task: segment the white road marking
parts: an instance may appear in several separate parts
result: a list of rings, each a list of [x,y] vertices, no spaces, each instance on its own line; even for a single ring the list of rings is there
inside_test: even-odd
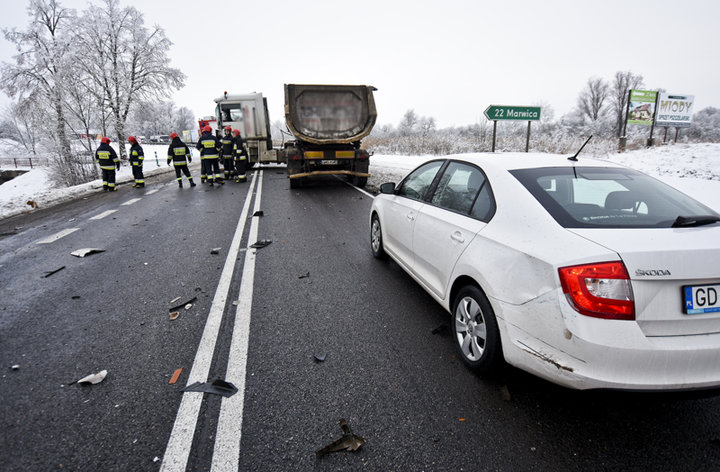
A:
[[[148,196],[153,194],[159,191],[159,189],[155,189],[151,190],[145,193],[144,195]]]
[[[129,200],[121,204],[123,206],[128,206],[133,204],[141,200],[141,198],[136,198]]]
[[[108,210],[104,212],[89,218],[91,220],[99,220],[104,218],[118,211],[119,210]]]
[[[245,257],[230,349],[228,357],[228,364],[225,380],[232,383],[238,388],[238,392],[231,397],[222,399],[211,468],[211,472],[237,471],[239,462],[247,362],[254,281],[256,250],[247,249]],[[253,217],[249,231],[248,244],[253,244],[258,238],[259,217]],[[260,170],[258,188],[253,213],[257,212],[260,208],[263,170]]]
[[[206,382],[208,377],[230,285],[252,198],[253,190],[258,179],[256,171],[248,191],[240,218],[230,246],[208,317],[188,379],[187,385],[197,382]],[[196,392],[184,392],[183,396],[161,465],[160,470],[164,472],[171,471],[184,472],[186,469],[204,393]]]
[[[70,228],[61,231],[53,235],[41,240],[37,241],[36,245],[37,244],[46,244],[51,243],[78,230],[80,228]]]

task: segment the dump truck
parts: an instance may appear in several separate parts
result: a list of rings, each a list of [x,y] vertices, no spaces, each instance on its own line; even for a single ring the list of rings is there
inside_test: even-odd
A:
[[[224,92],[223,96],[215,99],[216,107],[216,135],[220,138],[223,134],[223,129],[227,126],[239,130],[241,137],[245,140],[248,153],[248,169],[256,164],[281,162],[280,154],[273,146],[270,130],[270,122],[266,98],[260,93],[234,95]]]
[[[359,187],[364,187],[367,183],[370,153],[361,147],[361,139],[367,136],[374,126],[377,116],[373,93],[377,90],[374,86],[358,85],[307,85],[285,84],[285,117],[288,128],[296,139],[285,143],[282,154],[286,163],[291,188],[299,188],[306,179],[319,175],[344,175],[347,180]]]

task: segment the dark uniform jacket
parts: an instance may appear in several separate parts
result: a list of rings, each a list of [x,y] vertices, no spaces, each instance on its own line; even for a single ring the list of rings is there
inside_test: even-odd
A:
[[[142,167],[144,159],[144,152],[142,147],[137,143],[135,143],[131,146],[129,154],[130,154],[129,160],[132,166],[137,166]]]
[[[245,149],[244,142],[243,138],[239,135],[233,137],[233,145],[234,155],[235,159],[240,159],[242,155],[247,157],[247,153]]]
[[[225,159],[233,159],[233,148],[234,142],[232,136],[228,134],[229,135],[223,136],[220,140],[221,146],[221,157]]]
[[[189,148],[179,137],[175,137],[169,146],[168,151],[168,158],[167,162],[169,165],[172,160],[175,166],[187,165],[187,163],[192,161]]]
[[[116,152],[110,145],[105,143],[101,143],[98,147],[95,154],[96,159],[99,163],[101,169],[108,170],[112,170],[119,169],[120,165],[120,162]]]
[[[208,158],[218,158],[219,154],[220,147],[220,143],[218,139],[213,135],[209,132],[204,132],[202,136],[198,141],[196,146],[200,151],[201,159]]]

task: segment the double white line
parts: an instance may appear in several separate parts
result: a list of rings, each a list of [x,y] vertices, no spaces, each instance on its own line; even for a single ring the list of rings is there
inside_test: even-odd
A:
[[[245,386],[245,378],[255,265],[255,251],[249,248],[246,252],[238,302],[225,380],[234,384],[238,389],[237,394],[222,400],[212,461],[212,471],[237,471],[238,467]],[[255,211],[259,210],[262,190],[262,171],[256,171],[248,191],[243,208],[225,263],[187,383],[207,381],[231,281],[251,203],[253,191],[257,182],[257,193],[254,207]],[[186,469],[204,393],[197,392],[184,392],[178,412],[163,459],[160,470],[166,472],[175,471],[182,472]],[[256,242],[258,231],[258,218],[252,218],[248,242]]]

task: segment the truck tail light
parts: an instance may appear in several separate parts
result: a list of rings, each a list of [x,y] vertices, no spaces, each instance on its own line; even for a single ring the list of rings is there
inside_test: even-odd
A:
[[[630,279],[624,264],[620,261],[607,262],[558,268],[562,288],[571,306],[581,314],[599,318],[621,320],[635,320],[635,306]]]

